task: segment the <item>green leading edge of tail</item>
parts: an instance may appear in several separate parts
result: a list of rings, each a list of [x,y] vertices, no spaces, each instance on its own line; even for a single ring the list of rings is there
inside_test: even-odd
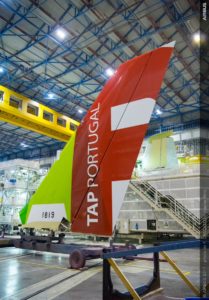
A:
[[[20,218],[23,225],[27,223],[30,212],[33,205],[54,204],[63,204],[63,202],[65,206],[66,216],[68,221],[70,222],[71,214],[71,200],[72,178],[72,166],[73,162],[74,146],[76,134],[74,134],[63,150],[60,156],[59,160],[56,161],[34,195],[32,197],[29,202],[23,208],[20,212]]]

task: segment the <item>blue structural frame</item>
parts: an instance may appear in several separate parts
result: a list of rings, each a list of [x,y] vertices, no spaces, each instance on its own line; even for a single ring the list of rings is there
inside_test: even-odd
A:
[[[197,248],[199,249],[207,247],[208,249],[209,245],[209,241],[207,240],[190,240],[186,241],[181,241],[169,243],[165,243],[158,246],[149,247],[145,247],[140,249],[136,249],[123,251],[109,252],[103,254],[103,258],[105,259],[110,258],[121,258],[123,257],[132,256],[140,254],[157,253],[164,251],[169,251],[183,249]]]
[[[147,17],[151,25],[147,27],[141,21],[137,14],[146,15],[146,9],[142,0],[130,5],[121,0],[107,2],[112,6],[112,12],[105,18],[97,22],[92,21],[88,13],[98,9],[108,3],[104,0],[95,0],[92,5],[83,4],[79,6],[72,1],[68,1],[68,6],[56,19],[50,16],[53,24],[49,25],[44,18],[36,14],[36,9],[41,9],[47,0],[35,2],[27,6],[19,1],[18,4],[0,0],[0,7],[10,14],[10,18],[0,32],[1,45],[4,50],[4,39],[14,35],[27,40],[23,47],[13,53],[0,52],[0,65],[6,69],[0,76],[0,83],[16,90],[45,104],[76,119],[80,120],[85,114],[104,85],[107,79],[104,71],[108,66],[115,68],[122,62],[142,53],[160,46],[171,40],[175,40],[177,31],[186,42],[185,47],[178,51],[172,59],[169,68],[173,75],[169,80],[165,79],[165,87],[161,88],[160,98],[164,100],[161,107],[162,111],[172,117],[179,115],[183,123],[187,99],[192,99],[193,103],[188,105],[189,110],[199,112],[199,100],[198,79],[193,72],[191,66],[199,58],[199,52],[190,45],[188,36],[191,34],[184,22],[198,17],[199,13],[197,0],[183,12],[179,12],[174,3],[163,0],[156,0],[151,9],[159,11],[159,17],[154,20],[149,13]],[[65,41],[60,41],[53,32],[59,27],[68,28],[76,20],[80,26],[79,32]],[[26,62],[21,56],[40,44],[45,48],[45,58],[38,61],[28,59]],[[49,66],[62,66],[66,68],[53,76],[39,74],[38,69],[43,67],[46,71]],[[118,36],[119,40],[115,41],[108,33],[125,25],[125,29],[122,36]],[[78,71],[78,81],[67,83],[63,80],[64,76],[73,74]],[[186,58],[190,61],[185,63],[182,53],[188,46],[193,56]],[[85,48],[93,40],[97,41],[97,45],[88,53]],[[21,28],[22,23],[32,29],[31,36]],[[161,123],[164,118],[154,112],[153,121],[157,120]],[[176,62],[180,62],[184,67],[183,72],[177,68]],[[46,96],[50,92],[55,95],[53,101]],[[158,42],[152,37],[161,36],[163,42]],[[48,46],[53,43],[53,51],[48,51]],[[79,115],[78,108],[82,108],[83,114]],[[205,90],[205,95],[209,97],[209,90]],[[172,29],[170,36],[164,34]],[[130,46],[131,52],[124,51]],[[208,110],[206,103],[202,109]],[[85,86],[85,92],[79,91]],[[164,22],[165,16],[170,21]],[[188,81],[188,75],[193,79]],[[186,96],[181,96],[186,90]],[[6,153],[4,158],[11,154]],[[174,87],[178,84],[178,88]]]
[[[16,53],[15,52],[15,56],[23,52],[36,44],[40,43],[43,39],[49,38],[58,44],[64,50],[47,58],[47,65],[51,60],[55,59],[66,53],[71,53],[75,54],[76,50],[76,58],[73,62],[72,66],[79,61],[79,64],[69,69],[68,68],[63,72],[56,76],[52,78],[40,80],[40,75],[31,86],[31,82],[26,88],[21,89],[21,92],[25,93],[27,91],[44,83],[45,84],[49,82],[53,79],[57,79],[63,76],[68,73],[81,68],[99,59],[98,54],[100,49],[99,48],[96,50],[97,54],[97,58],[93,55],[88,56],[87,54],[80,50],[78,54],[78,49],[73,50],[72,44],[76,44],[77,40],[85,33],[83,32],[77,37],[72,41],[70,45],[66,45],[65,43],[62,43],[52,35],[56,26],[52,27],[47,33],[41,28],[36,27],[37,29],[36,36],[40,31],[42,34],[42,36],[32,43],[30,43],[25,47]],[[198,13],[192,13],[187,16],[189,8],[183,15],[177,14],[176,13],[174,21],[164,26],[157,30],[153,30],[152,27],[146,31],[139,22],[140,21],[135,21],[133,25],[127,34],[137,27],[138,37],[130,41],[125,44],[123,42],[115,43],[111,40],[109,40],[110,47],[106,52],[102,54],[102,58],[117,50],[120,50],[124,47],[131,45],[144,38],[148,39],[153,35],[177,24],[182,24],[188,19],[189,19]],[[21,20],[25,20],[30,24],[34,26],[32,22],[22,14],[15,10],[8,4],[3,1],[0,1],[1,4],[13,13],[15,13],[19,16]],[[91,27],[87,27],[89,31],[100,39],[101,32],[105,37],[105,32],[104,28],[106,24],[102,24],[102,26],[96,28],[96,24],[91,30]],[[123,15],[124,19],[129,20],[129,18],[133,17],[134,11],[138,8],[134,6],[134,8],[131,12],[127,13],[127,10]],[[170,67],[171,67],[174,72],[176,72],[176,76],[175,80],[180,77],[184,79],[184,77],[172,63]],[[35,69],[41,66],[46,63],[45,60],[28,69],[27,72],[30,74]],[[131,58],[123,52],[119,54],[123,61]],[[159,46],[153,40],[149,40],[149,42],[152,46],[153,49]],[[14,63],[11,56],[6,58],[7,63]],[[101,67],[97,63],[94,69],[98,69],[98,72],[101,72]],[[79,83],[69,86],[72,88],[83,83],[83,79]],[[59,22],[61,21],[68,11],[64,11],[66,12],[60,17]],[[140,1],[136,6],[140,6],[144,1]],[[78,12],[74,17],[75,18],[81,15]],[[17,83],[18,79],[15,75],[15,80]],[[166,14],[163,13],[159,20]],[[138,52],[140,53],[143,49],[139,49]],[[105,40],[109,41],[106,36]],[[72,4],[68,9],[72,8]],[[100,1],[96,4],[98,4],[103,1]],[[30,7],[29,12],[30,12],[32,7]],[[89,80],[93,79],[90,76]],[[76,9],[75,5],[73,9]],[[91,92],[95,94],[95,91]],[[108,27],[106,30],[108,31]],[[67,95],[63,95],[64,97]]]
[[[14,132],[19,128],[15,128],[9,132],[7,132],[7,135],[0,133],[0,139],[3,143],[5,142],[7,146],[11,141],[11,135],[16,136],[15,141],[20,143],[23,141],[30,145],[30,147],[26,149],[18,149],[18,148],[7,154],[6,151],[0,155],[0,161],[15,159],[17,158],[28,159],[51,156],[56,156],[57,150],[63,149],[66,143],[56,141],[50,146],[43,142],[37,143],[38,142],[37,138],[33,140],[34,139],[29,139],[24,134],[22,138]],[[170,125],[163,125],[163,120],[156,119],[156,120],[153,119],[152,123],[157,122],[158,124],[158,128],[152,128],[148,129],[146,137],[166,131],[171,130],[175,133],[177,133],[181,131],[199,128],[200,124],[204,128],[209,128],[209,121],[203,120],[197,120]],[[43,135],[39,135],[40,139]],[[0,129],[1,131],[1,124]]]
[[[104,252],[103,257],[103,300],[121,300],[119,299],[129,300],[133,299],[132,295],[128,292],[122,292],[115,290],[112,282],[111,275],[111,271],[110,264],[108,259],[127,258],[133,258],[138,255],[149,254],[153,254],[153,262],[154,266],[153,271],[153,276],[148,283],[134,289],[139,296],[144,296],[155,291],[160,288],[160,277],[159,254],[161,252],[169,251],[195,248],[200,249],[204,249],[209,248],[209,240],[189,240],[187,241],[181,241],[165,243],[149,247],[140,248],[140,249],[125,250],[119,251],[121,250],[108,249]],[[205,297],[205,291],[200,291],[201,295]],[[207,298],[200,298],[203,299],[209,299]],[[193,299],[199,299],[198,297]]]

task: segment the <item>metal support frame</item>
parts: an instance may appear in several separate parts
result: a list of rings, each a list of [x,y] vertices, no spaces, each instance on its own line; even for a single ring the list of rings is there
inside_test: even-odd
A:
[[[15,159],[19,158],[20,159],[33,159],[47,157],[55,157],[57,153],[57,150],[63,149],[63,148],[65,144],[66,143],[57,141],[53,145],[49,145],[49,146],[43,144],[43,146],[37,147],[33,146],[35,147],[32,149],[25,149],[27,150],[21,149],[17,150],[15,149],[11,151],[6,150],[5,153],[0,154],[0,161],[3,161]],[[5,137],[5,141],[9,139],[9,136],[7,135],[0,134],[0,136],[1,142]],[[25,135],[23,135],[23,136],[25,140]],[[35,140],[34,144],[37,141]],[[6,143],[8,142],[5,142],[6,146],[7,145]],[[0,129],[1,131],[1,127],[0,125]],[[19,139],[18,137],[17,140]],[[34,145],[33,143],[32,146]]]
[[[21,239],[13,239],[12,242],[16,248],[32,250],[44,252],[61,253],[65,254],[69,254],[69,263],[71,268],[78,269],[85,267],[86,260],[100,258],[102,254],[103,248],[97,244],[93,247],[83,244],[78,244],[74,243],[68,244],[64,243],[64,235],[60,233],[59,237],[50,236],[46,237],[45,236],[21,235]]]
[[[20,54],[48,38],[61,47],[62,51],[58,53],[55,50],[47,59],[29,67],[28,70],[23,71],[29,75],[33,73],[35,69],[45,64],[54,64],[59,56],[63,56],[67,53],[71,53],[77,55],[71,66],[61,73],[56,75],[52,78],[42,78],[35,73],[35,77],[32,84],[28,85],[26,80],[20,89],[25,93],[32,88],[40,87],[52,90],[63,98],[67,98],[77,105],[82,106],[82,102],[85,109],[89,108],[87,104],[84,105],[84,99],[80,96],[74,95],[70,93],[64,94],[57,88],[57,84],[52,83],[52,79],[56,81],[61,77],[83,67],[94,65],[92,70],[96,70],[99,74],[103,72],[103,68],[98,61],[119,50],[120,54],[116,57],[122,57],[123,61],[131,57],[126,54],[123,48],[128,46],[131,47],[143,39],[147,40],[153,48],[157,46],[155,42],[149,38],[153,35],[176,25],[177,26],[197,15],[197,12],[193,12],[191,7],[182,14],[176,12],[172,13],[172,22],[160,27],[154,31],[152,26],[147,29],[141,24],[135,14],[139,9],[143,1],[139,1],[133,6],[124,5],[123,1],[118,1],[114,6],[116,13],[106,20],[97,24],[92,24],[87,14],[89,8],[84,5],[79,9],[71,0],[69,7],[59,19],[59,23],[63,23],[64,26],[75,18],[84,28],[83,32],[77,36],[73,37],[69,43],[62,43],[54,37],[53,32],[57,25],[53,26],[47,31],[41,25],[40,27],[32,23],[22,12],[15,9],[10,5],[0,1],[0,4],[7,10],[19,17],[18,24],[22,19],[37,29],[37,39],[28,43],[24,48],[18,51],[15,55],[11,55],[6,57],[2,57],[2,63],[10,64],[15,70],[19,68],[19,64],[16,63],[16,57]],[[119,15],[124,18],[120,22],[124,20],[128,22],[130,20],[132,25],[127,34],[135,29],[137,33],[137,38],[132,39],[128,39],[126,43],[122,41],[116,42],[109,37],[105,37],[106,34],[112,27],[111,21]],[[86,54],[82,49],[81,37],[86,33],[87,29],[91,34],[97,38],[105,48],[106,51],[100,46],[97,51],[97,57],[93,54]],[[65,88],[74,88],[81,85],[85,82],[91,81],[96,76],[91,72],[84,78],[82,78],[77,82]],[[175,76],[175,80],[183,82],[186,80],[183,74],[176,67],[172,61],[171,68]],[[98,80],[94,82],[97,87],[85,95],[85,98],[98,92],[101,88],[101,84]],[[69,10],[74,17],[66,22],[63,21],[66,14]],[[23,83],[22,76],[17,75],[14,71],[14,77],[16,83],[19,79],[21,84]],[[33,14],[37,7],[32,5],[25,12]],[[196,92],[191,85],[190,97]],[[164,98],[171,102],[171,98],[167,93]],[[5,28],[1,34],[7,35],[8,28]],[[36,18],[39,18],[43,25],[45,20],[34,14]],[[165,15],[165,11],[159,18],[156,23],[160,21]],[[85,22],[80,21],[80,16],[85,16]],[[95,2],[94,7],[99,5],[102,1]],[[176,113],[175,106],[170,113]],[[23,3],[21,8],[26,8]],[[71,112],[74,113],[74,108],[73,106]],[[144,46],[137,52],[141,52]],[[114,64],[115,58],[110,64]],[[161,5],[160,1],[156,5]],[[181,109],[176,112],[181,113]],[[9,82],[10,80],[5,81]]]
[[[172,267],[181,278],[188,286],[194,293],[196,296],[200,296],[200,292],[196,286],[186,277],[182,271],[168,255],[166,252],[163,251],[159,253],[167,260],[167,261]]]
[[[80,123],[68,117],[58,113],[50,108],[39,103],[29,99],[5,87],[0,86],[0,93],[3,93],[0,100],[0,120],[3,120],[12,124],[18,126],[43,134],[61,141],[68,141],[74,132],[71,128],[71,125],[75,127],[74,131]],[[33,108],[37,113],[31,113],[29,110]],[[64,126],[59,125],[59,121],[63,121]],[[51,120],[49,120],[44,116],[47,115],[51,117]],[[17,104],[12,105],[11,101]]]
[[[180,269],[175,263],[165,252],[173,250],[195,248],[201,249],[204,247],[209,247],[209,240],[189,240],[191,241],[184,242],[166,243],[161,245],[145,248],[126,251],[108,252],[103,254],[103,300],[118,300],[120,299],[131,300],[133,296],[131,293],[124,293],[118,292],[113,289],[113,284],[111,278],[110,269],[111,271],[110,265],[116,270],[119,277],[123,282],[130,292],[132,291],[132,286],[128,286],[128,281],[124,278],[124,274],[120,274],[117,266],[115,266],[115,261],[114,264],[112,258],[118,258],[129,257],[135,255],[142,254],[153,253],[154,257],[154,268],[153,277],[149,284],[145,286],[135,289],[135,291],[139,296],[146,295],[152,291],[160,288],[160,278],[159,257],[159,253],[163,254],[162,255],[174,269],[177,273],[188,286],[192,290],[196,296],[205,296],[195,286],[183,273]],[[208,289],[209,283],[206,284],[206,290]],[[141,298],[133,298],[135,299],[139,299]]]
[[[141,296],[144,296],[159,289],[160,287],[160,281],[159,258],[159,253],[153,253],[153,276],[149,282],[141,287],[135,288],[132,285],[121,270],[120,269],[116,262],[113,258],[104,259],[103,262],[103,300],[121,300],[119,299],[129,300],[133,299],[136,300],[142,300]],[[127,288],[128,292],[123,293],[119,291],[114,289],[111,277],[111,267],[112,267],[126,288]]]
[[[114,259],[110,258],[109,260],[108,258],[108,261],[111,266],[122,282],[129,292],[131,296],[132,296],[134,300],[141,300],[141,296],[140,298],[139,296],[132,285],[126,277],[123,272],[122,272],[117,264]]]
[[[104,248],[100,245],[96,245],[92,246],[84,244],[68,243],[64,243],[64,236],[65,236],[64,232],[60,233],[58,237],[56,237],[54,232],[50,232],[49,236],[38,236],[34,235],[34,228],[26,228],[26,231],[21,231],[21,238],[12,240],[13,245],[17,248],[32,250],[46,252],[58,253],[69,254],[69,264],[71,268],[76,269],[82,269],[85,265],[86,261],[92,259],[101,258],[105,251],[118,251],[122,249],[127,251],[129,249],[133,249],[133,246],[129,245],[118,246],[112,243],[108,248]]]

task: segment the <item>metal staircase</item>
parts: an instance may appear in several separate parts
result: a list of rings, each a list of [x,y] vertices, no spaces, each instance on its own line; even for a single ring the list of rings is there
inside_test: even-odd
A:
[[[158,191],[150,184],[146,181],[131,181],[130,184],[131,189],[135,192],[145,201],[152,207],[156,210],[160,211],[164,211],[168,214],[189,233],[195,237],[200,238],[201,227],[204,228],[208,228],[209,216],[204,216],[201,220],[170,195],[163,195]]]

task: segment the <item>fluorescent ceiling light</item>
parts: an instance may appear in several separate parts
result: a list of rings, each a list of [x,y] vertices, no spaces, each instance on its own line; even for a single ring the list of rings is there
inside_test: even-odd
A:
[[[81,115],[83,112],[80,108],[78,111]]]
[[[19,145],[24,148],[30,147],[28,145],[23,142]]]
[[[105,72],[108,77],[111,77],[114,73],[115,72],[112,68],[108,68],[108,70],[107,68]]]
[[[196,32],[193,36],[193,40],[195,44],[199,45],[201,40],[201,37],[200,32]]]
[[[53,93],[49,93],[48,96],[49,99],[53,99],[54,98],[54,94]]]
[[[203,45],[205,44],[206,46],[207,40],[208,40],[207,35],[200,31],[197,32],[192,35],[193,44],[197,45],[198,46]]]
[[[162,113],[163,112],[159,109],[157,109],[156,112],[157,115],[161,115]]]
[[[67,34],[67,32],[62,28],[58,28],[55,32],[56,36],[62,40],[64,40]]]

